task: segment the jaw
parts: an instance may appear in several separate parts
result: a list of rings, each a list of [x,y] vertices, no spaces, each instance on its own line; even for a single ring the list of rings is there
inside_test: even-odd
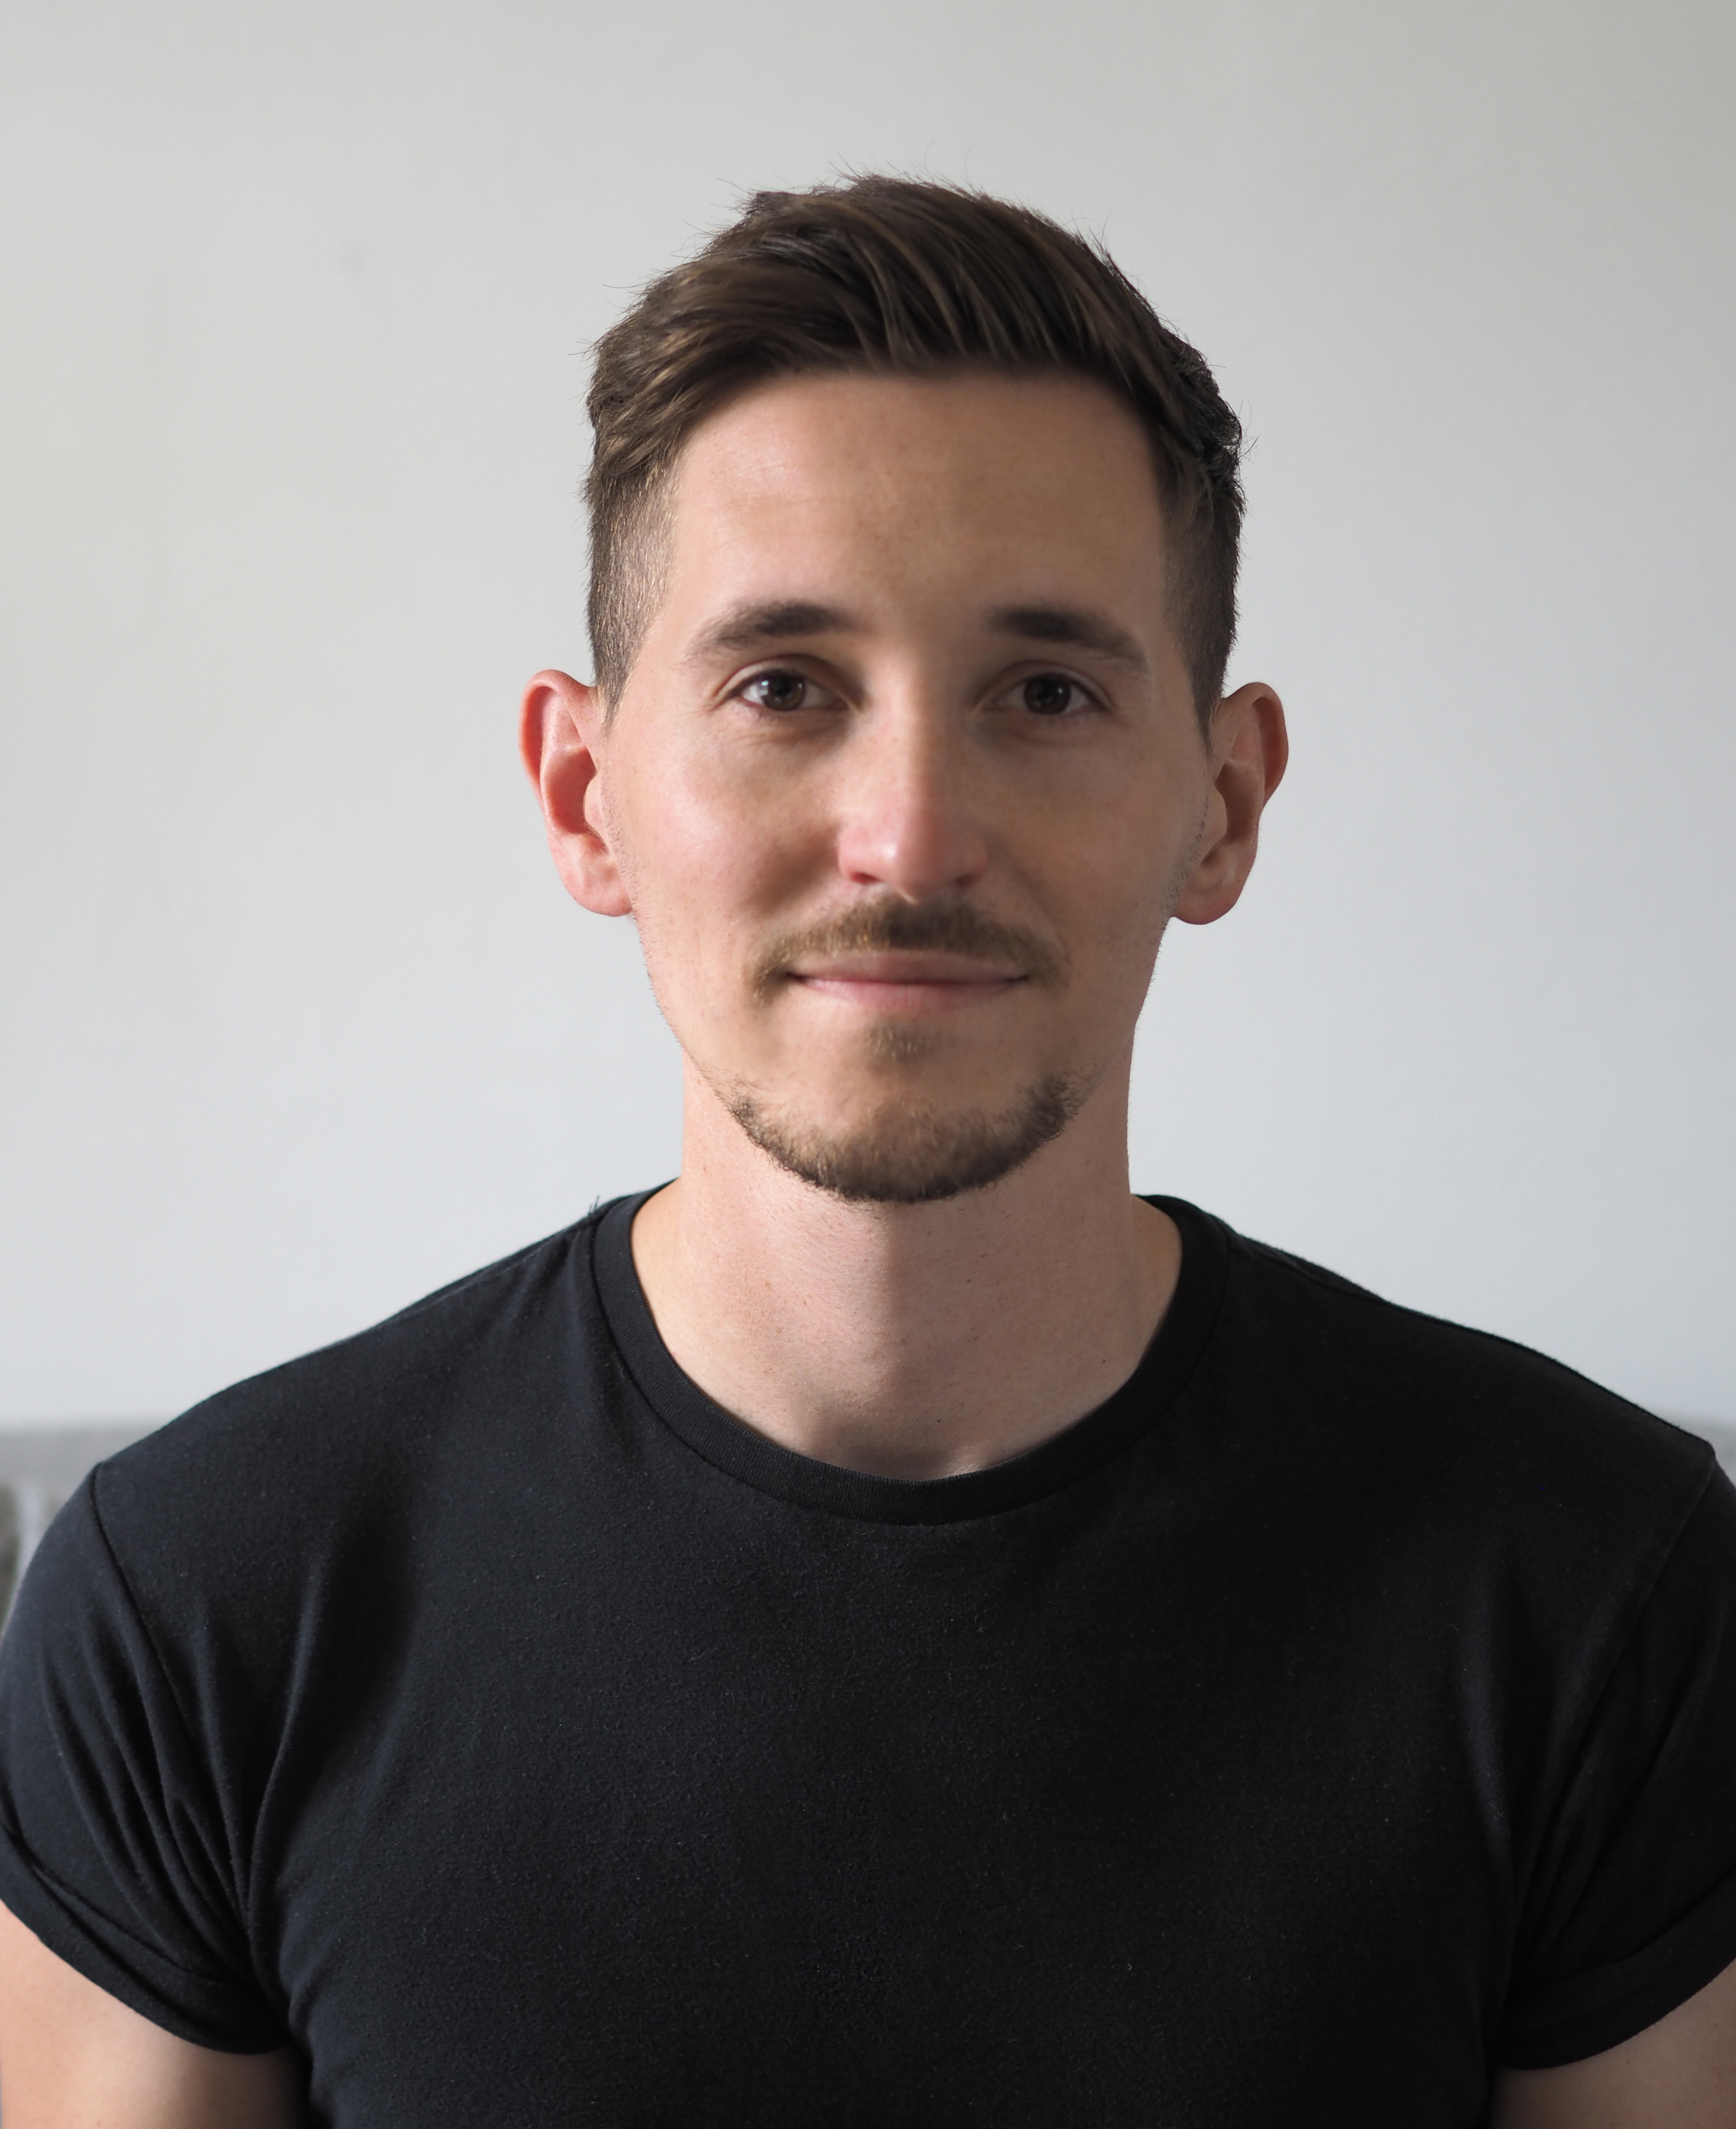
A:
[[[1053,1045],[1007,1040],[1014,1030],[997,1030],[1002,1039],[960,1041],[957,1026],[887,1017],[854,1031],[849,1042],[781,1044],[779,1064],[758,1073],[716,1073],[688,1053],[694,1075],[742,1136],[725,1126],[726,1143],[749,1141],[788,1174],[845,1202],[909,1205],[933,1203],[994,1185],[1060,1137],[1109,1074],[1109,1062],[1053,1053]]]
[[[845,1123],[823,1124],[795,1109],[771,1107],[747,1090],[739,1090],[727,1106],[746,1138],[786,1172],[812,1187],[847,1202],[911,1205],[939,1203],[996,1184],[1060,1136],[1082,1105],[1082,1093],[1063,1076],[1053,1074],[1029,1084],[1020,1097],[1000,1109],[891,1101]]]

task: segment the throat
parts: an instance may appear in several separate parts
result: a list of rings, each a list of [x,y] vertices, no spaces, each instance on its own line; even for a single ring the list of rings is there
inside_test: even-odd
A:
[[[1133,1374],[1166,1312],[1180,1275],[1181,1240],[1166,1215],[1120,1185],[1055,1192],[1053,1147],[988,1188],[929,1199],[852,1198],[806,1182],[787,1165],[762,1160],[748,1189],[718,1188],[722,1179],[690,1159],[680,1180],[645,1203],[632,1235],[635,1267],[659,1335],[682,1370],[740,1424],[801,1456],[881,1477],[926,1480],[984,1469],[1033,1450],[1101,1405]]]

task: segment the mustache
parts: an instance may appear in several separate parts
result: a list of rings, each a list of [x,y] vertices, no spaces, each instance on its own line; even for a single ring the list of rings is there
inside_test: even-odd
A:
[[[963,898],[951,898],[917,904],[889,898],[862,902],[827,919],[780,935],[769,942],[754,967],[754,992],[762,1000],[789,976],[797,962],[852,953],[891,951],[947,953],[1010,964],[1028,980],[1057,988],[1068,974],[1068,958],[1058,945],[1031,931],[990,917]]]

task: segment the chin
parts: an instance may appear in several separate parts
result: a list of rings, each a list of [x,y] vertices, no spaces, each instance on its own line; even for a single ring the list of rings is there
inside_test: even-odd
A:
[[[912,1102],[887,1103],[866,1121],[830,1127],[768,1106],[751,1093],[739,1093],[727,1105],[747,1136],[787,1172],[821,1191],[847,1202],[911,1205],[936,1203],[989,1187],[1014,1171],[1060,1134],[1077,1112],[1083,1096],[1066,1077],[1055,1074],[1034,1083],[1015,1103],[998,1112],[977,1107],[947,1111]]]

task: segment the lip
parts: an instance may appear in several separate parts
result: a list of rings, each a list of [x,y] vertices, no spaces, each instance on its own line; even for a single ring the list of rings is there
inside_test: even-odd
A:
[[[837,957],[792,969],[790,977],[809,992],[861,1008],[908,1014],[953,1011],[998,998],[1027,980],[1020,969],[954,955],[885,952]]]

